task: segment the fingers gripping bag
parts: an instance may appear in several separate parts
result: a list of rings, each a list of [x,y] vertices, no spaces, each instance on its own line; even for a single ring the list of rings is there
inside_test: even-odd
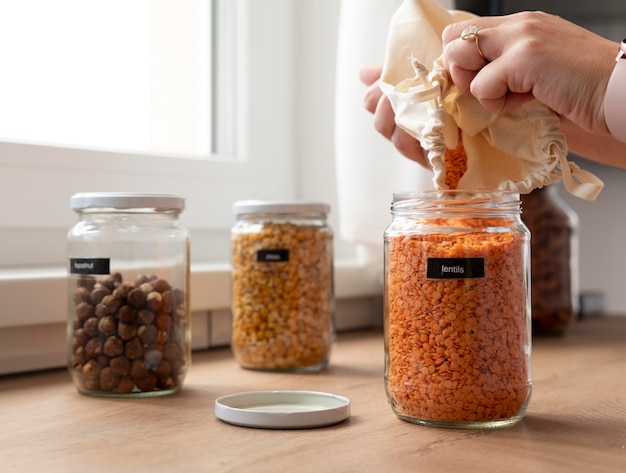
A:
[[[395,113],[396,124],[420,141],[422,147],[428,151],[428,158],[434,172],[433,180],[436,189],[507,190],[525,194],[561,179],[569,192],[585,200],[594,200],[603,188],[603,182],[592,174],[567,161],[567,145],[560,127],[559,115],[535,99],[509,113],[500,115],[489,112],[475,98],[465,95],[450,81],[442,63],[442,31],[448,24],[472,18],[473,14],[461,11],[448,11],[433,0],[404,0],[392,18],[388,36],[386,56],[380,86],[390,101]]]

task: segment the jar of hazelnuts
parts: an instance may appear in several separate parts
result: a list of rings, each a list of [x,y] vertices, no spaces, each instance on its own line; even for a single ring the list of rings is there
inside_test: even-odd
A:
[[[231,231],[232,293],[232,334],[231,347],[238,362],[244,368],[260,370],[298,372],[314,372],[323,369],[327,364],[334,335],[333,264],[333,234],[326,221],[329,205],[312,202],[240,201],[232,207],[238,219]]]
[[[145,397],[169,394],[180,390],[190,363],[189,252],[189,233],[181,224],[179,219],[185,203],[184,198],[175,195],[124,193],[79,193],[71,197],[70,204],[80,220],[68,232],[68,368],[78,392],[88,395],[111,397]]]

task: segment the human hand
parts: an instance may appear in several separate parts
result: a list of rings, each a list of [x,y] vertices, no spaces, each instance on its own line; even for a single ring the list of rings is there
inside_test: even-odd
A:
[[[392,143],[401,154],[425,167],[430,168],[427,156],[427,151],[422,148],[418,140],[413,137],[396,125],[394,112],[388,99],[382,92],[378,84],[382,71],[382,66],[363,66],[359,72],[359,76],[362,82],[368,87],[364,96],[364,105],[367,110],[374,115],[374,128]]]
[[[559,17],[540,12],[523,12],[500,17],[482,17],[449,25],[443,32],[442,36],[444,49],[443,62],[454,84],[464,93],[473,95],[487,110],[496,113],[506,113],[532,99],[537,99],[558,113],[566,117],[582,129],[594,134],[604,134],[609,133],[604,118],[604,96],[609,78],[614,67],[614,59],[617,52],[617,44]],[[480,56],[475,43],[461,39],[462,30],[474,23],[478,28],[479,42],[484,58]]]

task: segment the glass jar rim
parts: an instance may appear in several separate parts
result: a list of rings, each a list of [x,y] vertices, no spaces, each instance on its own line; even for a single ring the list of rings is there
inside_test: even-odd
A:
[[[514,191],[504,190],[433,190],[398,192],[393,194],[392,212],[430,211],[439,209],[446,210],[456,209],[461,210],[475,210],[520,211],[520,194]]]
[[[75,210],[88,209],[149,209],[181,211],[185,209],[185,199],[181,196],[170,194],[135,193],[131,192],[89,192],[74,194],[70,199],[71,208]]]

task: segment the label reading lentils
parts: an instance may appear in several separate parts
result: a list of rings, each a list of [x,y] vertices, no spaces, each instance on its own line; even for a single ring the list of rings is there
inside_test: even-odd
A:
[[[110,258],[70,258],[70,274],[89,274],[106,275],[110,274]]]
[[[272,249],[270,250],[258,250],[257,255],[257,262],[285,262],[289,261],[289,249]]]
[[[467,278],[484,278],[484,258],[428,258],[427,267],[427,279],[444,279]]]

